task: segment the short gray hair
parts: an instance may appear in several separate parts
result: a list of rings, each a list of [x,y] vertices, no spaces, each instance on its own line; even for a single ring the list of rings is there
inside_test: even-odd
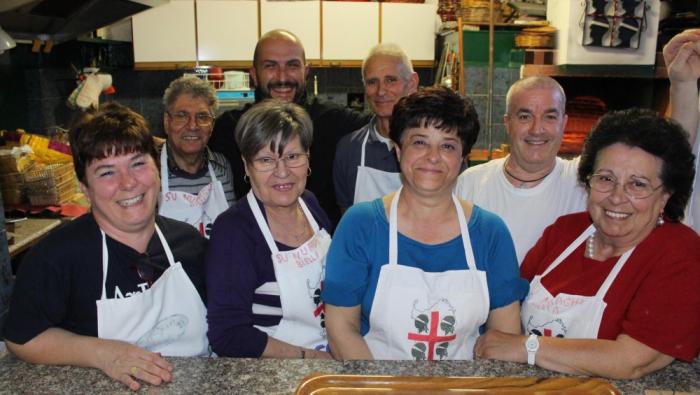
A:
[[[214,115],[218,108],[218,100],[215,92],[213,88],[208,82],[193,75],[185,75],[172,81],[165,90],[163,97],[163,104],[166,110],[169,110],[170,108],[180,95],[185,94],[189,95],[195,98],[201,98],[205,100],[209,108],[210,112]]]
[[[381,43],[372,48],[367,56],[363,61],[361,70],[363,79],[364,79],[367,63],[373,58],[379,56],[385,56],[393,58],[399,61],[399,74],[404,80],[409,79],[414,72],[412,64],[404,50],[398,45],[391,43]]]
[[[512,84],[507,93],[506,98],[506,110],[507,114],[511,114],[512,97],[520,91],[535,89],[551,89],[557,91],[560,95],[561,100],[560,104],[561,113],[564,114],[566,110],[566,97],[563,87],[555,80],[548,76],[531,76],[519,80]]]
[[[302,148],[308,153],[313,139],[313,129],[312,122],[307,112],[299,105],[292,103],[285,103],[272,99],[268,99],[255,105],[243,114],[237,124],[235,131],[235,138],[241,154],[247,161],[251,161],[256,154],[268,144],[272,152],[277,151],[281,156],[287,143],[295,137],[299,137]],[[275,140],[279,134],[281,138],[279,144],[275,146]]]

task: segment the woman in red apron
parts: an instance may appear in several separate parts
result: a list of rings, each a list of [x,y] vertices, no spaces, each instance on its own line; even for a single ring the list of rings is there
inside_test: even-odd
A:
[[[429,88],[399,100],[394,108],[389,134],[397,146],[403,185],[398,191],[374,201],[357,204],[347,211],[337,230],[330,250],[323,292],[331,351],[337,359],[409,359],[422,360],[471,359],[475,342],[483,326],[519,334],[519,301],[527,292],[527,284],[519,277],[513,244],[503,222],[493,214],[455,198],[452,192],[463,160],[476,140],[479,127],[477,116],[471,102],[444,88]]]
[[[236,140],[241,151],[251,189],[247,196],[219,217],[214,225],[207,263],[207,289],[209,304],[209,335],[214,351],[220,356],[296,358],[332,358],[328,352],[324,319],[324,306],[320,298],[327,249],[331,239],[329,234],[330,222],[312,193],[304,190],[309,169],[309,152],[312,136],[311,121],[305,111],[298,105],[267,101],[255,105],[243,115],[236,129]]]
[[[82,190],[91,203],[91,212],[73,220],[49,235],[30,251],[18,274],[8,318],[3,333],[9,350],[24,360],[38,363],[95,367],[134,390],[140,387],[139,380],[155,385],[171,380],[173,367],[163,356],[200,356],[209,354],[205,306],[202,299],[203,287],[201,265],[206,241],[190,225],[155,215],[160,183],[152,138],[144,119],[130,109],[114,104],[110,104],[71,130],[71,143],[76,171]]]
[[[680,222],[691,189],[693,156],[684,133],[680,127],[647,110],[632,109],[606,114],[588,136],[579,169],[579,180],[588,187],[588,212],[563,216],[550,226],[526,257],[521,268],[522,276],[531,281],[529,294],[523,303],[521,320],[526,336],[519,336],[490,331],[478,341],[476,352],[483,357],[536,364],[544,368],[563,372],[615,378],[637,378],[662,368],[676,359],[691,362],[700,351],[700,236]]]

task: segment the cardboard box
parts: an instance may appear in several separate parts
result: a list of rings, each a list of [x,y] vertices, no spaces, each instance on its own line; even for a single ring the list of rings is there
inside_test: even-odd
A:
[[[547,4],[547,21],[557,29],[557,53],[555,63],[559,65],[654,65],[655,61],[656,47],[660,9],[660,0],[646,0],[645,18],[642,29],[638,32],[639,48],[619,48],[590,46],[583,43],[590,41],[588,38],[584,39],[584,21],[586,13],[590,11],[586,5],[591,1],[555,0],[549,0]],[[611,12],[608,7],[605,12],[604,16]]]

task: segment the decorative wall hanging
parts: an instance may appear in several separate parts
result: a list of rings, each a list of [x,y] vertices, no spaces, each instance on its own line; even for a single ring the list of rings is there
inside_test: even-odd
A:
[[[588,46],[637,49],[640,45],[641,33],[646,27],[645,19],[647,8],[646,0],[585,0],[585,4],[582,27],[583,31],[583,45]]]

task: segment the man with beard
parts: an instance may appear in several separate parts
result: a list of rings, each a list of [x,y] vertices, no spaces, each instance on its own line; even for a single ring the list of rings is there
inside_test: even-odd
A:
[[[332,177],[332,169],[336,146],[340,138],[368,123],[370,115],[364,114],[328,103],[321,103],[316,99],[307,101],[305,83],[310,67],[306,64],[304,48],[298,37],[288,31],[279,29],[268,32],[261,37],[256,46],[250,76],[255,86],[255,96],[256,102],[271,98],[286,102],[294,102],[304,107],[313,121],[313,142],[310,154],[310,163],[311,173],[306,187],[313,192],[334,224],[339,220],[340,211],[336,203]],[[223,153],[231,163],[234,176],[234,188],[239,196],[244,196],[251,187],[244,179],[245,172],[239,149],[235,144],[234,131],[239,117],[252,106],[247,104],[243,109],[226,111],[217,118],[209,144],[212,150]]]

